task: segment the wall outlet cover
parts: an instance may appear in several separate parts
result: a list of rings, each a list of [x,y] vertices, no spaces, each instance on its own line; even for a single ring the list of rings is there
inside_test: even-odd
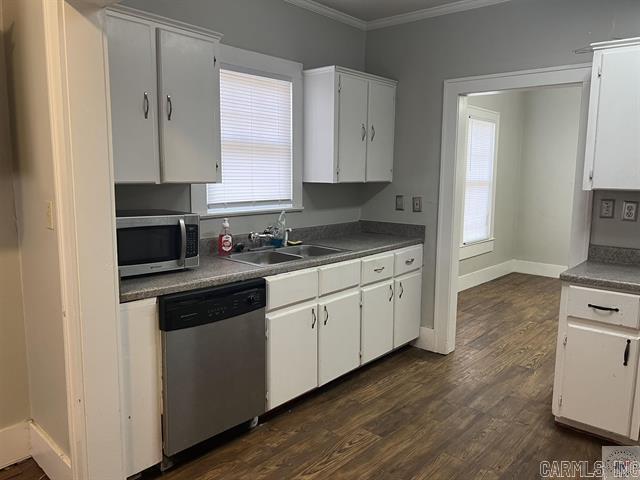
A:
[[[395,200],[395,209],[399,211],[404,211],[404,196],[402,195],[396,195]]]
[[[601,199],[600,204],[599,217],[605,219],[609,218],[610,219],[614,218],[615,206],[615,199]]]
[[[638,215],[638,202],[634,201],[623,201],[623,207],[622,220],[625,221],[633,221],[633,222],[637,221]]]
[[[420,196],[417,196],[413,197],[413,212],[422,212],[422,197]]]

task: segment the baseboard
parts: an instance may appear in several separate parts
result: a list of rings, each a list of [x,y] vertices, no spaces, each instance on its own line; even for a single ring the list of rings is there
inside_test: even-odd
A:
[[[499,264],[492,266],[464,275],[458,277],[458,290],[459,292],[490,281],[514,272],[515,262],[513,259]]]
[[[50,437],[36,423],[32,422],[29,425],[31,449],[31,455],[37,463],[51,480],[72,480],[72,473],[70,459]]]
[[[26,420],[0,430],[0,469],[7,467],[25,459],[31,456],[30,449],[29,432],[28,423]]]
[[[562,272],[568,269],[567,266],[534,262],[519,260],[514,260],[514,272],[548,277],[557,278]]]
[[[414,346],[421,349],[431,351],[436,351],[435,330],[431,328],[425,327],[420,327],[419,337],[411,344]]]

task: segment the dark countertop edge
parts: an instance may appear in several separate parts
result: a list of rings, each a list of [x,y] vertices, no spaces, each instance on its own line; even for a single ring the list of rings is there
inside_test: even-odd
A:
[[[337,254],[314,258],[310,258],[279,264],[262,267],[257,266],[252,270],[245,270],[234,273],[187,281],[166,287],[151,288],[146,290],[142,289],[136,291],[120,293],[120,304],[176,293],[232,283],[245,280],[270,276],[321,266],[364,257],[425,243],[424,239],[416,237],[408,238],[399,237],[398,241],[384,246],[366,249],[341,252]]]

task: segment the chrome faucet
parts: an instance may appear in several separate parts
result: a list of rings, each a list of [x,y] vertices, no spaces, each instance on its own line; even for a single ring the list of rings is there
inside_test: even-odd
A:
[[[276,236],[275,230],[273,226],[268,226],[262,233],[252,232],[249,233],[249,241],[255,242],[258,240],[262,240],[266,239],[273,240]]]

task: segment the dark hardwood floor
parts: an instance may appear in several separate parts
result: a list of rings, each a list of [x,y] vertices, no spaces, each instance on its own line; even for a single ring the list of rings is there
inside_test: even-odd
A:
[[[268,416],[260,426],[193,457],[162,475],[152,473],[144,476],[166,480],[261,479],[474,479],[539,479],[539,461],[544,460],[598,460],[601,454],[601,440],[554,425],[551,403],[560,284],[558,280],[519,274],[513,274],[466,291],[459,296],[459,314],[456,352],[443,356],[408,347],[298,400]],[[32,475],[14,477],[23,480],[40,478]]]
[[[0,480],[48,480],[48,478],[32,458],[30,458],[19,463],[0,470]]]

